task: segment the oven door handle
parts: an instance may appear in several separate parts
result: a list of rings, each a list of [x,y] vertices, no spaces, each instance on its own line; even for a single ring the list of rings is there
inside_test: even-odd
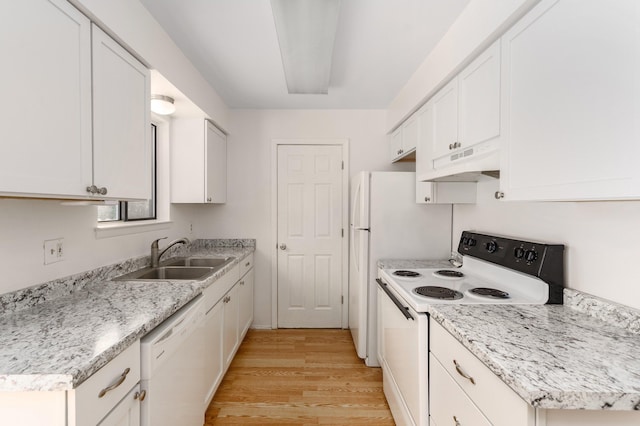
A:
[[[405,317],[408,321],[410,319],[415,320],[413,316],[409,312],[409,308],[402,305],[402,304],[392,292],[388,288],[388,284],[382,281],[381,279],[377,278],[376,281],[378,284],[391,300],[395,304]]]

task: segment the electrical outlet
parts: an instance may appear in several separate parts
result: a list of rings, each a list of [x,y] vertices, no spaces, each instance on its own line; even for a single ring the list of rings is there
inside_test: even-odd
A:
[[[49,264],[57,262],[63,261],[65,252],[64,249],[64,238],[58,238],[60,239],[45,240],[43,245],[44,251],[44,265]]]

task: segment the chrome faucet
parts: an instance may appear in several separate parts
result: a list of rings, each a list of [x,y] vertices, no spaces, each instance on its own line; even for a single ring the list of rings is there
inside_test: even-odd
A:
[[[161,251],[159,251],[158,242],[163,239],[165,239],[168,237],[163,237],[153,241],[151,245],[151,267],[158,267],[160,259],[165,252],[170,248],[175,245],[180,243],[185,244],[189,244],[190,240],[187,238],[183,238],[177,239],[171,242]]]

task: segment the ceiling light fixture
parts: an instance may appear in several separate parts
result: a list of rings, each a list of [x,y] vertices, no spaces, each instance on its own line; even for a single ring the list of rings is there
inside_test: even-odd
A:
[[[327,94],[329,85],[333,50],[340,6],[340,0],[271,0],[271,4],[289,94]]]
[[[171,97],[163,95],[151,95],[151,104],[150,108],[152,112],[161,115],[168,115],[173,114],[176,110],[174,103],[174,99]]]

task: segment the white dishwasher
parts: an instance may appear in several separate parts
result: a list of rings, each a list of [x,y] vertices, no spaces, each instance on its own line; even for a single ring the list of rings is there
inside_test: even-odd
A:
[[[202,375],[204,362],[203,329],[201,324],[204,319],[202,300],[202,296],[198,296],[166,320],[141,340],[141,389],[146,391],[146,397],[142,404],[141,420],[142,426],[202,426],[204,422],[204,414],[202,405],[204,386]]]

